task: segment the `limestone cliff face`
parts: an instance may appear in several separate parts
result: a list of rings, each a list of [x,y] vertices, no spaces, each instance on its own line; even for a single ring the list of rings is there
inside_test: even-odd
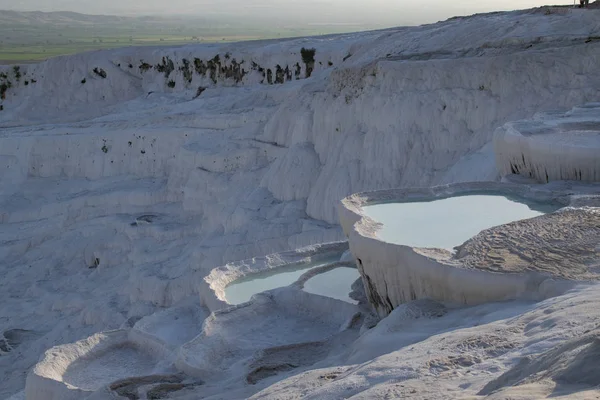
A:
[[[600,95],[593,65],[600,60],[600,47],[592,43],[566,47],[558,47],[535,51],[508,52],[487,57],[436,58],[425,60],[378,59],[365,66],[333,70],[324,93],[301,93],[296,97],[287,99],[267,124],[263,138],[285,146],[306,142],[313,143],[322,165],[307,200],[307,213],[314,218],[336,223],[335,205],[337,200],[355,192],[396,187],[419,186],[469,180],[493,180],[497,177],[491,148],[483,147],[492,141],[494,130],[505,122],[533,115],[540,110],[568,109],[578,103],[595,99]],[[479,149],[486,155],[477,157]]]
[[[120,176],[167,179],[167,190],[161,198],[182,202],[184,209],[203,217],[202,233],[208,237],[225,234],[236,247],[227,262],[338,238],[336,203],[348,194],[368,190],[497,178],[491,142],[494,129],[510,120],[528,117],[540,111],[567,108],[599,98],[600,79],[595,70],[600,61],[597,10],[581,14],[573,10],[560,14],[528,12],[461,18],[413,29],[398,29],[331,37],[174,48],[127,48],[54,58],[37,65],[1,68],[0,79],[5,85],[0,116],[0,178],[14,188],[29,177],[102,179]],[[95,120],[68,127],[52,129],[50,133],[10,127],[55,122],[84,121]],[[224,260],[215,252],[212,265]],[[261,220],[269,229],[257,229]]]

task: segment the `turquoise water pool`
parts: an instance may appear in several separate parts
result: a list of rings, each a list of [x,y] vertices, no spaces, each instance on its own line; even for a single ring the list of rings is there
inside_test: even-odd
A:
[[[381,239],[387,242],[415,247],[434,248],[440,248],[452,251],[454,247],[460,245],[483,230],[492,227],[523,219],[531,218],[555,211],[559,206],[545,204],[521,202],[501,195],[465,195],[424,202],[413,202],[378,204],[363,207],[364,213],[374,220],[384,225],[375,234]]]
[[[339,260],[340,255],[311,263],[279,268],[275,271],[270,271],[263,273],[258,273],[234,282],[225,288],[225,298],[229,304],[240,304],[249,301],[251,297],[255,294],[280,287],[287,286],[295,282],[306,272],[314,268],[330,264]]]
[[[361,276],[356,268],[346,267],[339,267],[332,270],[316,275],[305,282],[303,290],[310,293],[317,294],[345,301],[351,303],[356,304],[357,302],[349,297],[349,293],[351,292],[351,285]]]

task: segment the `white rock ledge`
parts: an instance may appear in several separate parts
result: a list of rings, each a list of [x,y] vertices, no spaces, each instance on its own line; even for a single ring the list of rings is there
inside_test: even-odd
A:
[[[459,195],[476,194],[501,194],[539,202],[553,202],[567,206],[571,205],[579,207],[597,205],[600,192],[600,185],[589,185],[561,182],[545,185],[524,185],[511,183],[475,182],[425,188],[387,190],[355,194],[343,199],[339,207],[340,221],[361,275],[368,300],[380,316],[385,316],[400,304],[417,299],[428,298],[439,301],[468,305],[522,298],[527,299],[541,299],[554,296],[570,288],[575,281],[585,281],[595,274],[590,271],[574,276],[538,269],[530,264],[503,266],[480,265],[488,260],[484,257],[468,257],[464,253],[465,245],[461,246],[460,254],[453,254],[445,250],[417,248],[385,242],[377,237],[376,233],[381,225],[365,215],[362,208],[368,205],[395,202],[441,199]],[[599,250],[588,243],[579,243],[586,237],[599,237],[598,224],[590,224],[589,231],[576,233],[576,238],[569,237],[569,232],[564,233],[567,240],[581,244],[581,251],[597,259]],[[537,229],[542,223],[521,228],[521,220],[496,228],[501,229]],[[583,219],[591,218],[595,221],[600,218],[598,209],[575,209],[586,214]],[[525,234],[519,245],[541,245],[529,239],[537,234],[533,231]],[[487,229],[466,243],[478,240]],[[556,213],[535,218],[543,219]],[[508,240],[506,246],[515,245]]]
[[[574,180],[592,182],[600,182],[600,103],[592,103],[585,106],[573,108],[570,112],[563,114],[539,114],[534,119],[507,123],[496,130],[494,137],[494,145],[497,167],[502,175],[517,174],[532,178],[544,183],[559,180]]]
[[[54,347],[48,350],[26,377],[25,398],[29,400],[79,400],[85,398],[103,386],[119,379],[129,376],[140,376],[150,374],[156,365],[155,359],[129,339],[129,330],[116,330],[96,334],[83,340],[73,343]]]
[[[279,288],[254,295],[249,302],[214,312],[205,320],[202,331],[197,337],[179,348],[175,365],[178,370],[190,376],[207,381],[245,376],[249,372],[247,363],[258,353],[264,350],[281,346],[296,345],[324,340],[352,327],[353,323],[360,315],[360,308],[355,305],[339,300],[305,292],[296,283],[287,287]]]
[[[192,339],[201,332],[203,322],[210,313],[205,307],[193,303],[182,306],[173,307],[154,313],[139,320],[129,332],[129,339],[133,342],[141,349],[155,356],[165,360],[170,360],[175,355],[175,351],[182,345]]]

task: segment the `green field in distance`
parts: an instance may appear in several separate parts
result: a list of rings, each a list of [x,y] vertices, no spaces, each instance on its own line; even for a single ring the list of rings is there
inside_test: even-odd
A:
[[[259,22],[251,23],[241,20],[192,17],[134,17],[96,16],[65,12],[57,12],[53,13],[0,11],[0,64],[23,63],[38,62],[54,56],[72,54],[86,51],[131,46],[158,45],[178,45],[194,43],[211,43],[307,36],[365,30],[368,27],[357,25],[309,25],[305,24],[273,26]]]

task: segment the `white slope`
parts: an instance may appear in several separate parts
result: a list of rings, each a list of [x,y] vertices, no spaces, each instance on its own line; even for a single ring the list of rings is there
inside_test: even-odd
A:
[[[154,312],[203,297],[203,278],[214,268],[225,263],[342,239],[336,216],[336,203],[351,192],[456,181],[497,179],[491,144],[493,130],[507,121],[530,117],[539,111],[563,110],[600,98],[600,43],[600,12],[567,8],[481,15],[418,27],[317,38],[218,45],[108,50],[52,59],[37,65],[20,66],[20,78],[12,67],[0,67],[0,84],[10,81],[0,113],[0,331],[23,332],[7,354],[0,355],[0,399],[24,390],[25,375],[48,347],[77,341],[102,330],[115,329]],[[313,75],[305,79],[311,63],[302,62],[301,47],[316,49]],[[208,64],[218,54],[221,64],[212,75]],[[142,72],[143,63],[159,67]],[[248,73],[240,78],[240,64]]]
[[[418,301],[400,307],[355,342],[348,351],[346,358],[335,366],[305,372],[276,383],[251,398],[255,399],[363,399],[386,398],[434,399],[512,399],[531,400],[545,398],[593,399],[600,395],[597,387],[600,377],[594,365],[598,353],[598,324],[596,319],[599,300],[598,285],[577,289],[562,296],[536,304],[508,302],[490,304],[458,310],[445,310],[442,306]]]

